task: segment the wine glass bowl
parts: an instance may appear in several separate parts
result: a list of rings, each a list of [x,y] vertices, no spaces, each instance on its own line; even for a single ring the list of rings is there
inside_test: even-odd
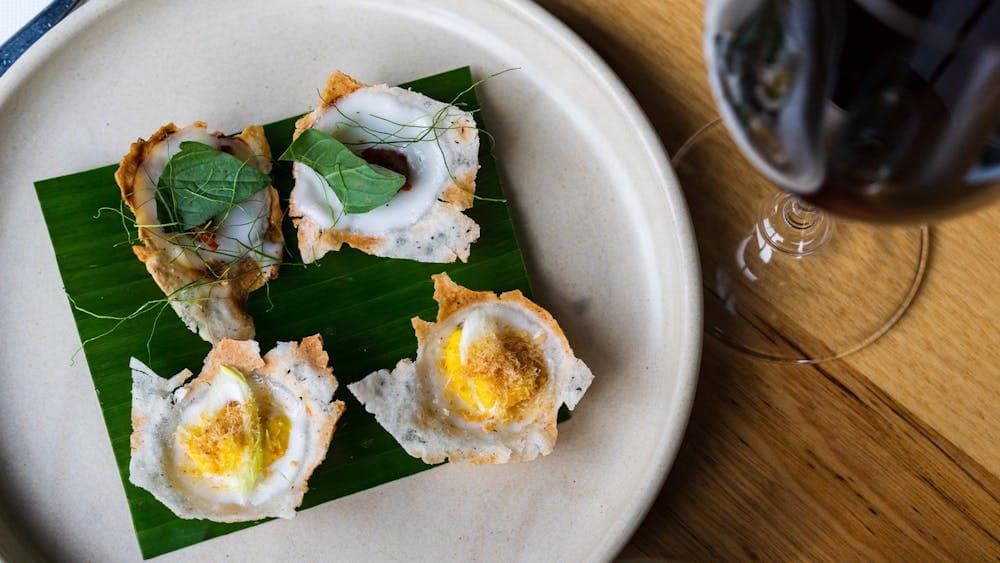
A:
[[[771,360],[812,363],[845,356],[874,342],[900,318],[915,297],[927,265],[930,231],[916,222],[955,214],[1000,192],[1000,2],[988,0],[921,0],[904,4],[888,0],[708,0],[704,41],[710,86],[722,118],[699,130],[672,159],[689,198],[702,260],[707,331],[740,351]]]
[[[923,221],[959,213],[996,195],[1000,186],[1000,3],[992,0],[926,0],[904,4],[882,0],[846,0],[822,2],[791,0],[753,0],[737,2],[714,0],[707,4],[705,46],[712,90],[726,124],[748,158],[778,186],[839,215],[889,222]]]

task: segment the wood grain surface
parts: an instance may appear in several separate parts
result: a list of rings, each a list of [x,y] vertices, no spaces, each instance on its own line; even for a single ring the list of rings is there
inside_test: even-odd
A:
[[[706,336],[699,386],[691,422],[678,458],[656,502],[621,557],[706,560],[1000,560],[1000,321],[1000,202],[979,211],[934,226],[928,275],[914,305],[891,331],[873,345],[845,359],[811,367],[773,364],[744,357]],[[716,113],[708,88],[701,49],[703,3],[699,0],[540,0],[542,4],[591,44],[630,88],[671,153]]]

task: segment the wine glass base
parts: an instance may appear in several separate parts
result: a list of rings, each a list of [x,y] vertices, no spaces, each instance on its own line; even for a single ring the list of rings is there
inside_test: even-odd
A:
[[[929,248],[929,228],[875,225],[844,220],[826,215],[809,216],[809,207],[780,192],[747,162],[722,125],[708,126],[679,151],[673,161],[688,200],[699,246],[705,290],[705,331],[732,348],[766,360],[796,363],[816,363],[842,357],[870,345],[893,326],[902,316],[916,296],[926,268]],[[800,205],[807,210],[807,224],[797,212]]]

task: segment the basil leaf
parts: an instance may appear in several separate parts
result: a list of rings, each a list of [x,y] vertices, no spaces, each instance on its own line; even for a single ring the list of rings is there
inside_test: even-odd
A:
[[[180,223],[184,229],[190,229],[206,223],[213,217],[228,210],[271,184],[270,177],[232,155],[200,142],[186,141],[180,144],[180,151],[171,157],[157,183],[160,209],[165,211],[170,221]]]
[[[406,179],[403,175],[377,165],[370,164],[332,136],[316,129],[307,129],[298,136],[278,160],[301,162],[310,167],[325,178],[343,206],[345,213],[364,213],[389,202],[405,183]]]

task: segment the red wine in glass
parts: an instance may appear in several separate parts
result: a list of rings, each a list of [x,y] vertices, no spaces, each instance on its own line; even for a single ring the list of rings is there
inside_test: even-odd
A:
[[[714,2],[707,19],[706,48],[722,111],[732,135],[754,165],[780,187],[824,209],[859,219],[889,221],[921,221],[960,212],[995,195],[1000,187],[1000,0],[734,0]]]

